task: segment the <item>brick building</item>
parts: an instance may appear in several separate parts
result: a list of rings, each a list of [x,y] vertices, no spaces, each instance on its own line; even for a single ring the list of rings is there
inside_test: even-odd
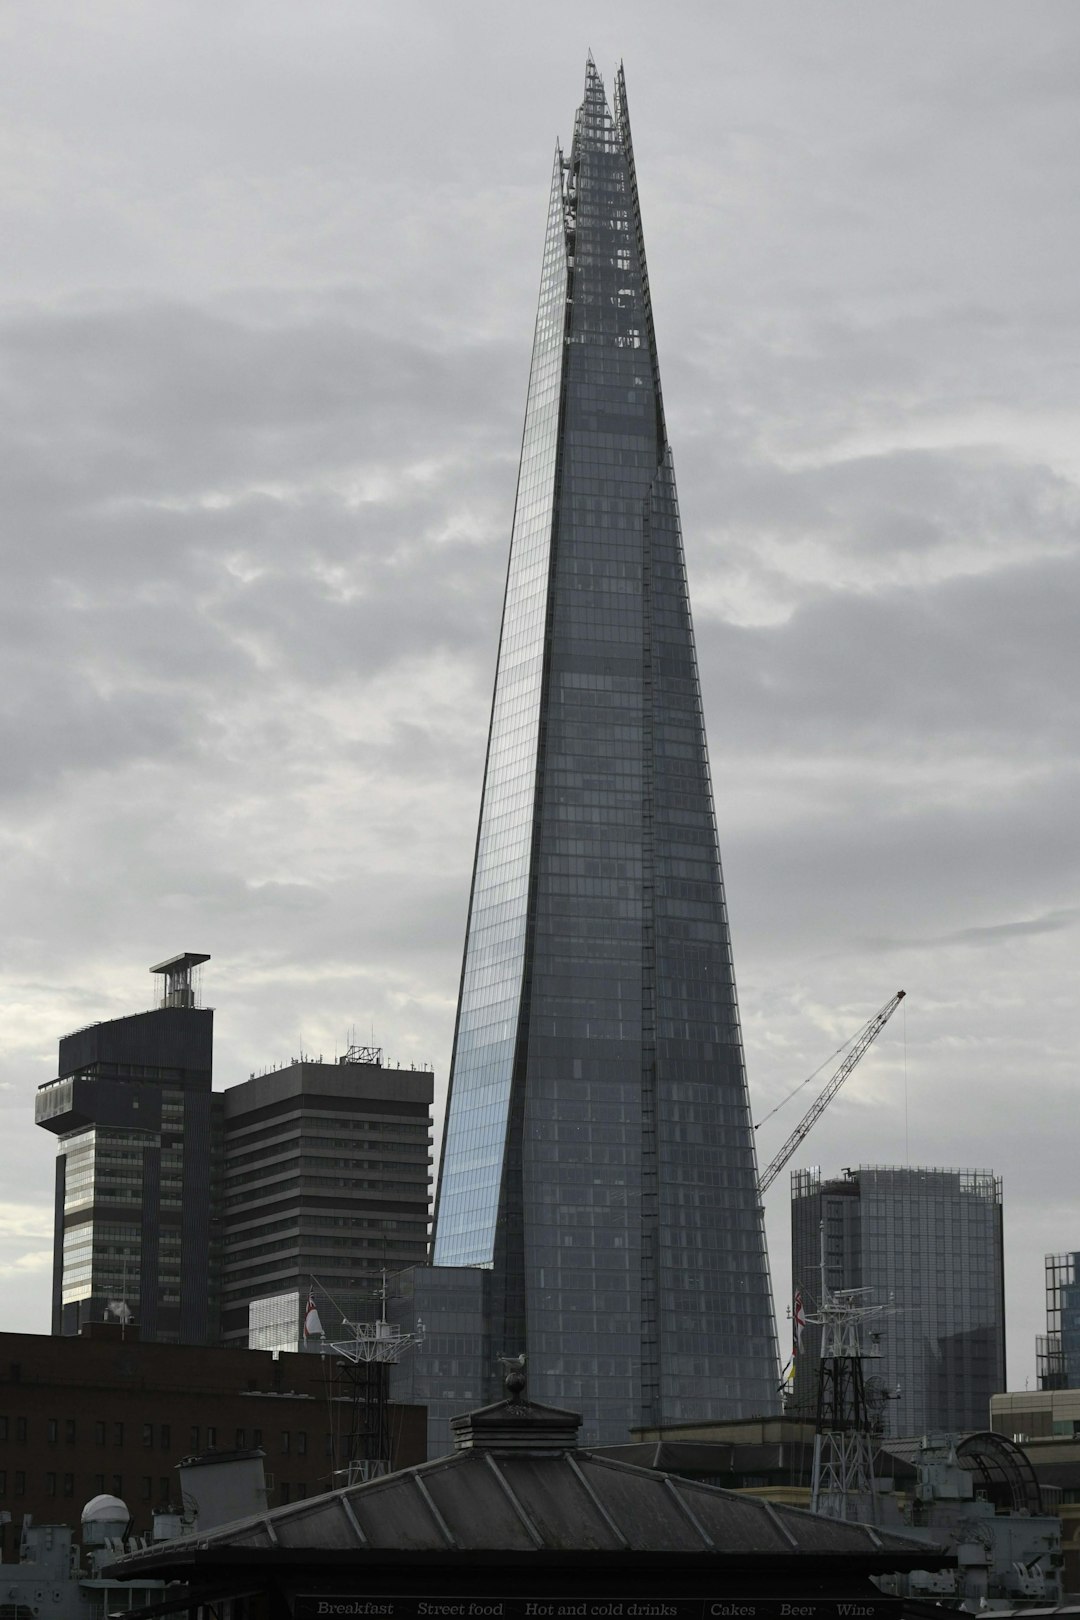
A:
[[[335,1381],[333,1359],[316,1354],[284,1353],[147,1343],[118,1325],[90,1324],[79,1338],[0,1332],[0,1509],[10,1511],[12,1523],[0,1527],[0,1554],[12,1557],[23,1515],[30,1513],[36,1522],[78,1525],[83,1505],[98,1492],[121,1496],[132,1514],[134,1533],[150,1532],[153,1511],[168,1504],[180,1507],[176,1466],[183,1457],[213,1449],[260,1447],[265,1451],[270,1508],[329,1490],[344,1459],[351,1407],[344,1386]],[[391,1408],[392,1461],[397,1468],[425,1460],[425,1410],[397,1405]]]

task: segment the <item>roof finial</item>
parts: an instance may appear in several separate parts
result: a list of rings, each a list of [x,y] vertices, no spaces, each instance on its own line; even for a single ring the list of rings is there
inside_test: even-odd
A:
[[[525,1352],[521,1352],[517,1357],[498,1356],[498,1360],[506,1370],[504,1384],[508,1394],[510,1403],[519,1404],[524,1401],[527,1381],[525,1372],[526,1358]]]

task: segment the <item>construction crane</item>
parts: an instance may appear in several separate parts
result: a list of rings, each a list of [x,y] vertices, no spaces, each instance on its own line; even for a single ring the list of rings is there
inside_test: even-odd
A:
[[[899,990],[861,1029],[847,1055],[795,1129],[771,1161],[758,1180],[758,1194],[763,1195],[796,1151],[820,1116],[888,1021],[905,996],[905,990]]]

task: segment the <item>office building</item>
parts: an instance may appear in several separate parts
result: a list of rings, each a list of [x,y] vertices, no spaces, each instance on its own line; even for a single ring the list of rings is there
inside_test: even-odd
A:
[[[180,1506],[177,1466],[188,1455],[255,1447],[264,1451],[272,1506],[328,1491],[345,1460],[352,1419],[352,1392],[335,1374],[332,1357],[143,1343],[137,1328],[91,1322],[78,1338],[0,1332],[0,1556],[17,1555],[19,1522],[27,1513],[38,1524],[77,1526],[84,1503],[103,1492],[118,1496],[129,1506],[135,1533],[148,1534],[155,1510]],[[395,1467],[405,1467],[424,1459],[424,1411],[393,1406],[389,1426]]]
[[[198,1004],[197,971],[208,955],[186,951],[150,969],[163,983],[160,1003],[155,1009],[90,1025],[60,1040],[58,1078],[38,1088],[35,1122],[58,1137],[56,1160],[52,1332],[75,1335],[86,1322],[103,1320],[107,1313],[137,1323],[143,1341],[201,1344],[217,1342],[220,1261],[215,1196],[221,1135],[221,1099],[212,1094],[213,1011]]]
[[[335,1064],[301,1059],[225,1091],[224,1244],[222,1339],[227,1346],[248,1344],[249,1308],[258,1301],[259,1345],[272,1348],[290,1342],[287,1321],[282,1328],[280,1306],[294,1300],[292,1348],[301,1342],[303,1309],[313,1285],[324,1327],[329,1334],[342,1319],[369,1321],[375,1317],[382,1274],[426,1260],[428,1249],[433,1075],[428,1071],[384,1067],[378,1048],[356,1048]]]
[[[1045,1255],[1046,1334],[1037,1337],[1036,1352],[1039,1387],[1043,1390],[1080,1390],[1080,1252]]]
[[[490,1269],[490,1343],[497,1352],[528,1354],[532,1395],[582,1411],[586,1444],[622,1441],[632,1426],[775,1411],[777,1358],[762,1217],[672,459],[665,422],[625,87],[620,69],[611,112],[591,58],[569,153],[556,149],[456,1029],[435,1228],[435,1265]]]
[[[808,1318],[822,1298],[822,1240],[826,1287],[866,1289],[866,1302],[889,1307],[880,1320],[879,1358],[865,1364],[882,1398],[882,1414],[888,1432],[897,1435],[984,1430],[988,1427],[991,1395],[1006,1388],[1001,1180],[990,1171],[863,1166],[826,1180],[817,1168],[792,1173],[792,1238],[793,1292],[799,1290]],[[796,1411],[811,1413],[815,1404],[821,1329],[808,1321],[796,1366],[794,1401]]]

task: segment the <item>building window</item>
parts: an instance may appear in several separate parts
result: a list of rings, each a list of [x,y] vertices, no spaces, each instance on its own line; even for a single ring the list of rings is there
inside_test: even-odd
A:
[[[215,1447],[217,1442],[216,1435],[216,1426],[212,1426],[208,1425],[206,1432],[206,1440],[207,1448],[211,1449]]]
[[[290,1450],[290,1433],[287,1431],[282,1431],[281,1436],[281,1443],[280,1448],[283,1454],[288,1454]]]
[[[54,1445],[58,1439],[58,1420],[54,1418],[47,1419],[47,1442]]]
[[[302,1455],[306,1455],[307,1451],[307,1435],[305,1431],[298,1431],[296,1437],[296,1449],[298,1454]]]
[[[106,1442],[106,1422],[99,1420],[95,1422],[95,1445],[104,1446]]]
[[[124,1425],[123,1421],[115,1421],[113,1427],[113,1443],[117,1446],[123,1446],[124,1442]]]
[[[117,1497],[122,1497],[123,1493],[123,1484],[122,1475],[118,1473],[114,1473],[112,1477],[112,1491]]]
[[[190,1432],[190,1447],[193,1452],[197,1452],[200,1445],[200,1425],[192,1425]]]
[[[143,1476],[141,1480],[140,1492],[140,1496],[143,1501],[149,1501],[152,1496],[153,1487],[152,1476]]]
[[[235,1431],[235,1449],[244,1449],[246,1446],[246,1432],[244,1428],[237,1428]]]
[[[280,1495],[282,1504],[288,1504],[290,1500],[290,1487],[288,1483],[284,1482],[280,1486]]]
[[[16,1430],[15,1437],[17,1441],[25,1442],[27,1439],[27,1420],[25,1416],[16,1418]]]
[[[159,1477],[160,1505],[167,1506],[171,1500],[170,1495],[170,1480],[166,1477]]]
[[[63,1477],[63,1495],[66,1497],[73,1497],[75,1489],[74,1478],[74,1473],[70,1472],[66,1472]]]
[[[171,1448],[171,1428],[169,1424],[161,1424],[160,1431],[159,1441],[161,1449],[167,1450]]]
[[[254,1428],[252,1441],[253,1447],[261,1447],[263,1442],[263,1432],[261,1428]]]
[[[76,1443],[77,1433],[76,1420],[72,1418],[65,1419],[65,1442],[71,1446]]]
[[[46,1472],[45,1481],[46,1494],[54,1497],[57,1493],[57,1474],[54,1472]]]
[[[25,1495],[26,1489],[26,1475],[24,1470],[16,1470],[14,1478],[14,1495],[18,1497]]]
[[[153,1448],[153,1423],[144,1423],[142,1427],[142,1443],[144,1448]]]
[[[95,1494],[102,1494],[105,1490],[105,1477],[104,1473],[98,1473],[94,1475],[95,1483]]]

